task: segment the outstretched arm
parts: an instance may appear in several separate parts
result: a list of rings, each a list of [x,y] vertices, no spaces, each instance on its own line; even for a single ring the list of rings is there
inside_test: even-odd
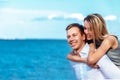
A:
[[[68,54],[67,59],[75,62],[80,62],[87,63],[87,59],[85,58],[81,58],[78,53],[77,55],[72,52]],[[99,66],[95,64],[96,65],[89,65],[94,68],[98,68]]]
[[[85,58],[81,58],[79,54],[75,54],[72,52],[68,54],[67,59],[68,59],[75,62],[82,62],[87,63],[87,59]]]

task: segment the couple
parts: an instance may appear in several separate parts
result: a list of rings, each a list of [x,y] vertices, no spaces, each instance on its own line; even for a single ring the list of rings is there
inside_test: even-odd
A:
[[[83,26],[76,23],[75,23],[68,25],[66,29],[67,33],[67,37],[69,45],[72,47],[73,51],[69,54],[68,54],[67,58],[71,61],[72,66],[74,69],[76,74],[77,80],[98,80],[115,79],[120,80],[120,69],[117,67],[120,67],[120,52],[118,53],[114,53],[110,52],[110,49],[116,51],[119,45],[118,46],[118,41],[116,37],[112,35],[108,35],[107,29],[106,28],[106,24],[104,20],[100,14],[91,14],[86,17],[85,16],[84,23],[84,29]],[[86,37],[85,35],[86,33]],[[86,40],[87,38],[87,42]]]

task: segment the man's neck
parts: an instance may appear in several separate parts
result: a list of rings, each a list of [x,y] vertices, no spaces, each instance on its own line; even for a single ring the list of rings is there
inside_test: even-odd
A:
[[[77,51],[77,53],[80,53],[83,48],[84,47],[86,43],[84,42]]]

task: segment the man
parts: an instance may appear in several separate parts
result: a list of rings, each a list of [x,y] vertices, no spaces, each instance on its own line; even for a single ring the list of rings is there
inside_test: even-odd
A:
[[[84,30],[83,26],[77,23],[73,23],[73,24],[68,25],[66,29],[67,37],[68,42],[72,49],[73,49],[72,52],[69,53],[67,57],[67,59],[69,59],[74,70],[76,75],[77,80],[87,80],[88,78],[88,71],[92,70],[92,68],[85,63],[87,63],[87,59],[89,50],[89,46],[85,41],[85,37]],[[104,79],[103,78],[98,70],[97,71],[97,78],[98,76],[100,80]],[[91,77],[90,75],[89,80],[95,79],[96,76],[94,75],[92,76]],[[92,77],[95,76],[94,78]],[[98,75],[99,73],[99,77]]]

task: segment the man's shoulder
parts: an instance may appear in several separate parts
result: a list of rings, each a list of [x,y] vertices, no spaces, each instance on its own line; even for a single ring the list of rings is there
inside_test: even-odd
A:
[[[89,48],[90,48],[88,43],[86,43],[81,52],[86,52],[84,53],[89,52]]]
[[[88,50],[90,47],[88,43],[85,44],[85,45]]]

